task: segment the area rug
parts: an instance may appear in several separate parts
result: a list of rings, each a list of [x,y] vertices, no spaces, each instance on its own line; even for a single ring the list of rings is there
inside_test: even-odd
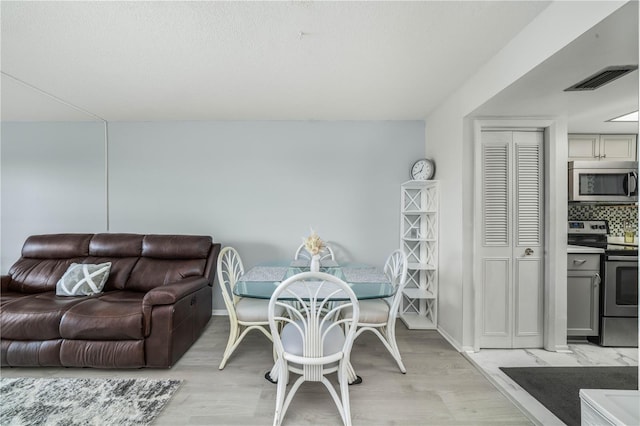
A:
[[[610,389],[633,390],[638,389],[638,366],[622,367],[503,367],[499,367],[503,372],[522,387],[526,391],[535,398],[558,418],[568,425],[580,425],[581,419],[580,415],[581,411],[579,393],[579,389]]]
[[[181,380],[121,379],[51,378],[0,378],[0,426],[35,425],[148,425],[153,421],[181,384]]]

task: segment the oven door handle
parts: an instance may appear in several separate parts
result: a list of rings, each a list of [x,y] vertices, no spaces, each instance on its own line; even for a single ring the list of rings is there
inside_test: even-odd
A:
[[[608,256],[605,261],[618,261],[637,262],[638,260],[638,256]]]

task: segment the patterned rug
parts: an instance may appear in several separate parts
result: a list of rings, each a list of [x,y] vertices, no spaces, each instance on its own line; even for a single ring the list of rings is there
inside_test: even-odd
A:
[[[37,425],[147,425],[153,421],[181,384],[181,380],[121,379],[46,378],[0,378],[0,426]]]

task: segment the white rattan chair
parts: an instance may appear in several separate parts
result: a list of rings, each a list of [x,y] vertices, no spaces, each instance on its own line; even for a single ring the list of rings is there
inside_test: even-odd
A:
[[[233,294],[233,290],[238,280],[244,273],[244,268],[238,252],[233,247],[225,247],[220,251],[217,267],[217,277],[222,291],[222,295],[228,312],[230,323],[230,330],[228,342],[218,369],[223,369],[229,358],[250,330],[260,330],[270,341],[274,341],[269,330],[268,311],[268,300],[245,298],[239,297]]]
[[[402,361],[395,334],[395,327],[399,306],[402,296],[402,292],[406,284],[407,268],[407,261],[405,253],[400,249],[392,252],[385,263],[384,272],[387,277],[393,284],[395,288],[395,293],[393,297],[389,299],[382,299],[364,300],[360,301],[360,313],[356,338],[366,331],[373,332],[382,342],[386,348],[396,361],[401,372],[406,374],[406,369]],[[345,315],[350,316],[349,310],[345,310]]]
[[[303,259],[310,260],[312,255],[306,250],[304,243],[297,248],[294,258],[296,260]],[[329,245],[325,244],[324,248],[320,253],[320,261],[330,259],[335,261],[334,253],[332,249]]]
[[[298,388],[306,381],[320,382],[325,385],[337,407],[344,424],[350,426],[351,420],[348,384],[348,369],[351,349],[355,336],[357,320],[359,316],[358,301],[354,293],[346,283],[337,277],[322,272],[305,272],[291,277],[280,284],[270,299],[269,308],[269,323],[279,364],[274,425],[280,425]],[[326,375],[337,372],[340,391],[340,396]],[[287,393],[289,372],[300,375]],[[351,318],[345,318],[342,312],[348,308],[352,312]],[[338,296],[347,300],[337,303],[329,298]],[[279,306],[286,311],[286,315],[279,315],[276,310]]]

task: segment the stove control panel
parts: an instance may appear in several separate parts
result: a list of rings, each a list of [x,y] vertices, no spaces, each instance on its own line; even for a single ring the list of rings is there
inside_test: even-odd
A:
[[[606,220],[578,220],[574,221],[568,221],[568,234],[589,234],[604,235],[608,234],[608,224]]]

